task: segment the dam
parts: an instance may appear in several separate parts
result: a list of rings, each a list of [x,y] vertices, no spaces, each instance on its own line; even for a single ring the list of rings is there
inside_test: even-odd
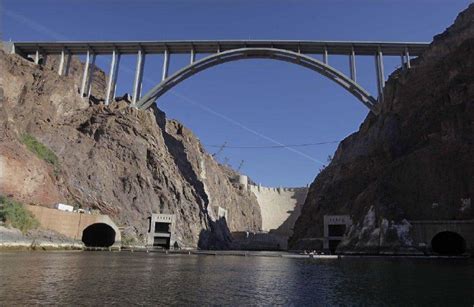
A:
[[[254,249],[268,249],[285,250],[289,247],[287,243],[289,238],[293,233],[293,228],[296,221],[300,214],[305,201],[308,190],[308,187],[297,187],[293,188],[281,187],[266,187],[249,183],[248,177],[244,175],[239,175],[239,183],[242,188],[255,195],[261,212],[262,220],[262,228],[260,233],[246,234],[244,238],[241,234],[234,234],[234,239],[241,241],[247,241],[245,245],[239,247]]]

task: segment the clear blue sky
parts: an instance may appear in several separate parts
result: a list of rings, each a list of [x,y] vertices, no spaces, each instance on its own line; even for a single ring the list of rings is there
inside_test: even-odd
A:
[[[16,41],[39,40],[124,40],[255,39],[432,41],[433,36],[443,31],[471,1],[464,0],[386,1],[381,0],[361,1],[350,0],[306,1],[207,1],[203,0],[175,1],[116,1],[94,0],[43,1],[4,0],[2,9],[3,39]],[[206,146],[216,144],[270,146],[275,144],[270,139],[285,144],[294,144],[340,140],[357,130],[368,112],[355,98],[324,77],[299,66],[271,60],[248,60],[229,63],[212,68],[190,78],[158,100],[159,107],[167,113],[168,117],[178,119],[193,131]],[[332,155],[338,144],[296,148],[299,152],[282,149],[225,149],[217,158],[236,167],[244,160],[242,171],[258,182],[268,186],[302,186],[313,181],[321,166],[317,161],[325,162],[328,155]],[[360,56],[357,60],[358,78],[361,84],[372,93],[376,94],[375,84],[374,59]],[[135,56],[124,56],[119,75],[118,94],[131,93]],[[161,76],[162,56],[149,56],[146,61],[144,91],[150,89]],[[330,57],[330,63],[344,72],[348,72],[347,57]],[[170,72],[177,70],[189,60],[188,56],[172,56]],[[399,64],[399,59],[385,61],[386,76]],[[109,58],[99,56],[98,64],[108,72]],[[216,152],[217,148],[207,147],[210,152]]]

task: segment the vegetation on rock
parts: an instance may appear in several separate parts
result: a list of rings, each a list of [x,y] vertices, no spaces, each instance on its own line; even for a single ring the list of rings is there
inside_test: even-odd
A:
[[[20,203],[3,196],[0,196],[0,220],[11,226],[20,230],[24,233],[28,232],[29,230],[37,228],[39,225],[38,221],[34,218],[32,214]]]
[[[33,153],[39,158],[45,161],[53,166],[55,173],[59,172],[59,162],[58,158],[53,151],[46,146],[40,142],[33,136],[29,134],[23,134],[21,138],[21,142]]]

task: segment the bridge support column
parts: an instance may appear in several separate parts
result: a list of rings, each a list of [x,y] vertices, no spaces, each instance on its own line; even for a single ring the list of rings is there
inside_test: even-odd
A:
[[[81,97],[84,97],[86,87],[88,78],[88,74],[90,61],[90,51],[88,50],[86,54],[86,62],[84,66],[84,70],[83,72],[81,88],[80,93]]]
[[[411,68],[410,55],[408,49],[409,48],[405,48],[405,54],[406,62],[406,66],[408,69]]]
[[[355,53],[353,48],[352,50],[349,58],[350,70],[350,77],[355,83],[356,81],[356,70]]]
[[[406,69],[405,65],[404,56],[403,53],[400,57],[401,62],[401,66],[402,70],[405,70]]]
[[[162,72],[162,81],[163,81],[167,78],[168,74],[169,66],[169,51],[166,49],[164,53],[163,71]]]
[[[58,70],[58,74],[61,76],[63,75],[64,67],[65,57],[65,53],[64,49],[62,49],[60,57],[60,61]]]
[[[383,99],[383,90],[385,81],[384,78],[383,57],[383,53],[379,50],[376,54],[375,60],[376,68],[377,83],[378,95],[378,99],[380,103]]]
[[[110,69],[106,95],[105,104],[106,105],[107,105],[115,98],[116,84],[120,59],[120,55],[117,50],[113,50]]]
[[[72,59],[72,55],[68,50],[67,55],[67,59],[65,63],[65,66],[64,75],[67,76],[69,75],[70,64]]]
[[[89,70],[89,75],[87,83],[87,98],[89,98],[91,94],[92,87],[92,83],[94,78],[94,72],[95,66],[96,54],[92,54],[92,59]]]
[[[324,49],[323,56],[323,60],[324,64],[328,65],[329,64],[328,61],[329,60],[328,57],[328,52],[326,46]]]
[[[192,48],[190,54],[190,64],[193,64],[195,61],[195,52],[194,48]]]
[[[34,62],[35,64],[39,64],[39,59],[40,55],[39,54],[39,50],[36,50],[35,55]]]
[[[142,86],[143,73],[143,69],[145,60],[145,55],[142,49],[141,48],[138,52],[137,57],[137,61],[136,72],[134,82],[133,95],[132,102],[132,106],[135,106],[137,101],[140,99]]]

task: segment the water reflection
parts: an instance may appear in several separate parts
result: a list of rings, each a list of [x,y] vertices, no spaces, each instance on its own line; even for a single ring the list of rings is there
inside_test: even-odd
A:
[[[111,304],[126,305],[134,304],[151,305],[344,305],[464,305],[471,306],[474,301],[474,264],[472,260],[454,261],[373,259],[367,258],[344,260],[311,260],[261,257],[170,255],[120,252],[116,253],[84,252],[0,253],[0,305],[52,304],[67,305],[107,305]]]

